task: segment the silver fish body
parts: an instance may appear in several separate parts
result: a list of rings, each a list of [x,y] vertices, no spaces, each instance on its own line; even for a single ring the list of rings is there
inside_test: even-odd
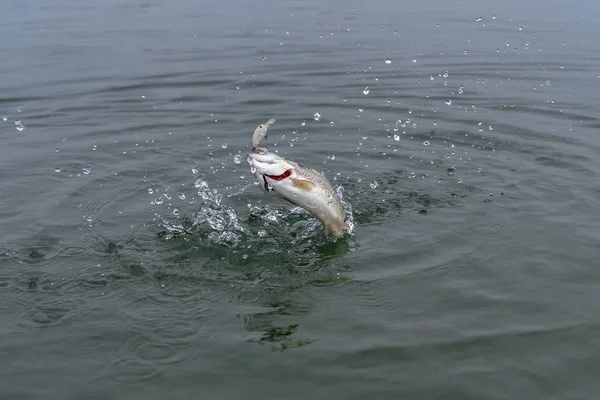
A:
[[[312,215],[321,222],[325,229],[326,235],[336,238],[343,236],[348,229],[348,225],[344,222],[344,213],[341,202],[336,192],[331,184],[323,174],[315,170],[300,165],[292,161],[287,160],[262,148],[255,148],[248,156],[248,162],[262,189],[266,193],[273,192],[285,200],[308,211]]]

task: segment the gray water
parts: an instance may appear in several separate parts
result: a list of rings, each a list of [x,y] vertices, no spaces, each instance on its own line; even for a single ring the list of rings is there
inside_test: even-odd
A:
[[[600,265],[598,260],[600,232],[600,134],[600,8],[595,1],[537,0],[530,2],[336,0],[247,1],[10,1],[0,3],[0,136],[0,399],[397,399],[593,399],[600,391]],[[267,147],[283,156],[324,172],[341,194],[354,230],[340,242],[329,243],[311,217],[257,187],[245,159],[254,127],[272,117],[278,120],[270,129]]]

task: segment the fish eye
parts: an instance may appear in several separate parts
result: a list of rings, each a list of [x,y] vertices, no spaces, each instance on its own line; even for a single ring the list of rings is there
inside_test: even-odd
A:
[[[262,129],[263,127],[263,125],[261,125],[258,127]]]

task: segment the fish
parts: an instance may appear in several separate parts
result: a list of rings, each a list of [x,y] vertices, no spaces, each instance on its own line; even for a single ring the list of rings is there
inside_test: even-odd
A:
[[[267,138],[267,131],[270,125],[277,121],[273,117],[266,122],[265,123],[260,125],[255,129],[252,140],[252,150],[255,150],[260,143],[264,136],[265,141]]]
[[[264,193],[274,193],[284,200],[307,211],[323,225],[326,236],[337,240],[350,230],[345,220],[345,214],[340,199],[329,180],[320,172],[284,158],[261,147],[255,147],[249,152],[247,160],[251,171],[257,178],[260,186]]]

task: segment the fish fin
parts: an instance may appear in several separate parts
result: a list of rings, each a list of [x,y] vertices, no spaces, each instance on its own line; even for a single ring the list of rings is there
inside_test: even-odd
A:
[[[340,219],[336,219],[330,223],[325,225],[326,235],[328,236],[341,237],[344,233],[344,232],[348,230],[348,226],[345,222]]]
[[[298,179],[292,179],[292,182],[293,186],[304,191],[308,192],[313,190],[315,186],[312,182],[306,180]]]

